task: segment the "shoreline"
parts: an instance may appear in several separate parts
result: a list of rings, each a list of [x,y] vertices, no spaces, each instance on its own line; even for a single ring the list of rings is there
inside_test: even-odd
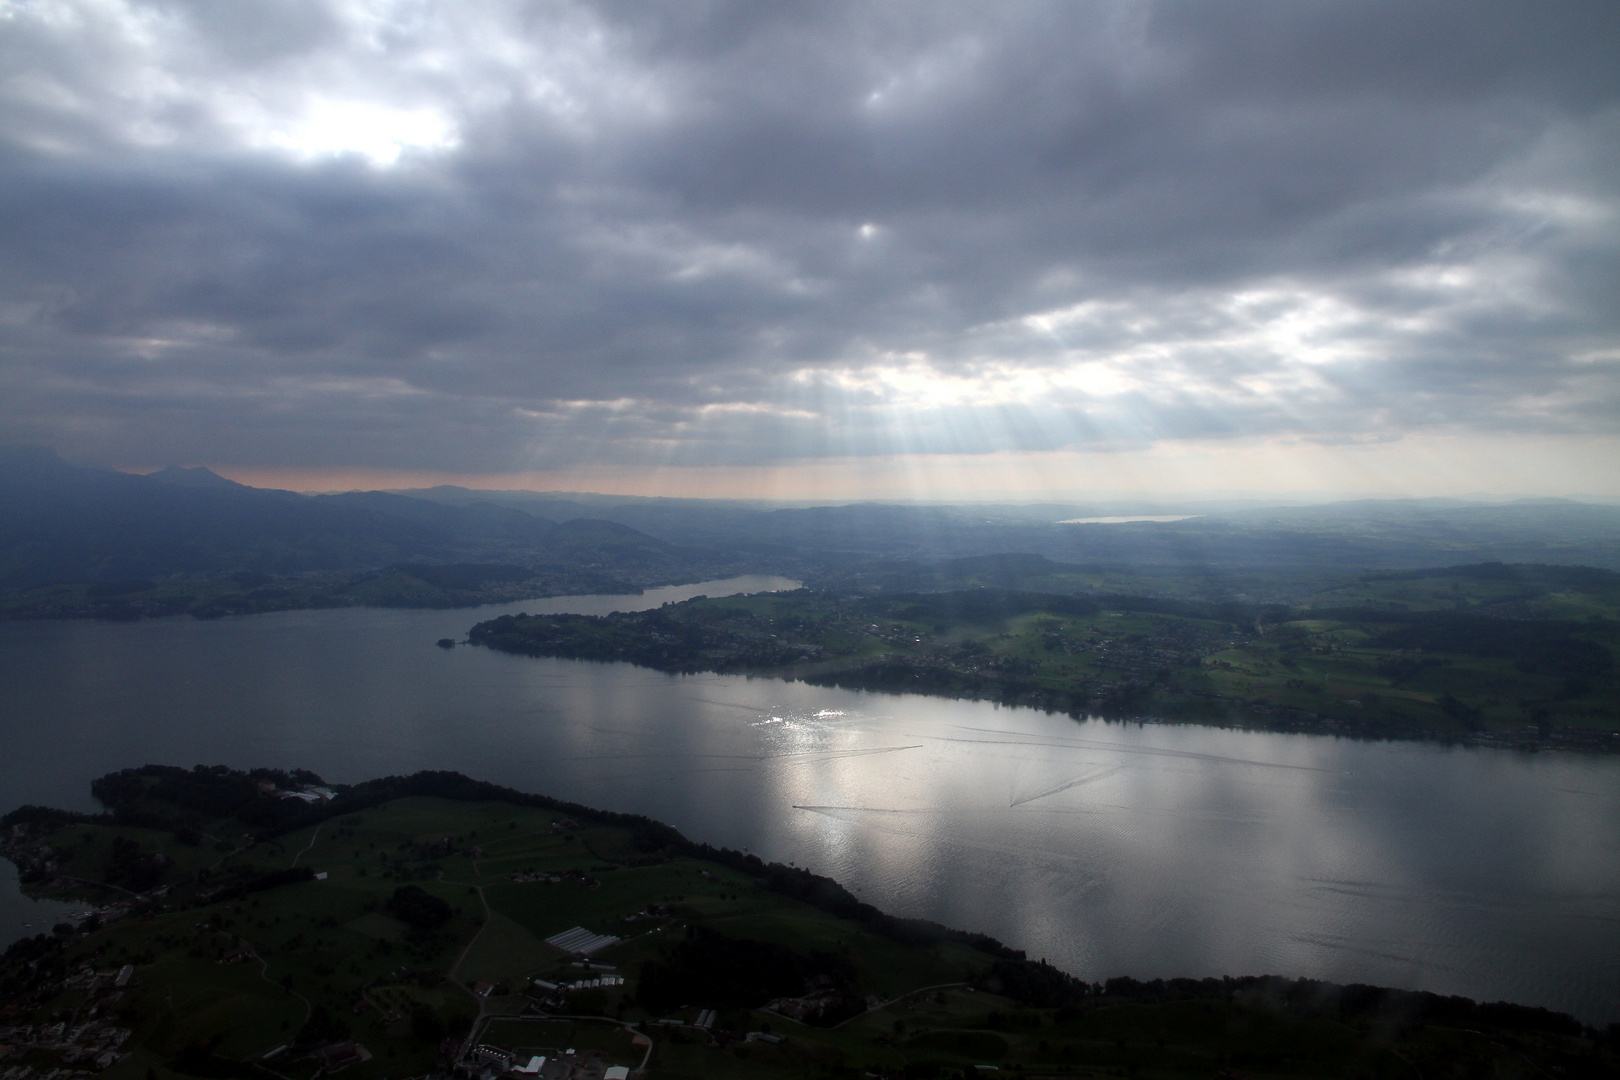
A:
[[[331,801],[290,807],[286,819],[254,835],[254,846],[268,843],[279,848],[278,838],[332,821],[374,810],[402,799],[428,797],[459,803],[497,803],[570,815],[562,820],[628,827],[658,842],[665,857],[699,859],[751,877],[764,888],[841,918],[853,920],[896,942],[906,944],[945,942],[968,946],[996,959],[1051,973],[1090,995],[1156,999],[1236,994],[1259,985],[1306,987],[1315,995],[1373,992],[1459,1007],[1520,1010],[1596,1033],[1606,1021],[1588,1024],[1569,1014],[1542,1006],[1503,1001],[1487,1002],[1419,989],[1404,989],[1277,974],[1153,978],[1113,975],[1089,983],[984,933],[957,929],[931,920],[893,916],[862,900],[831,877],[688,838],[669,825],[642,815],[609,811],[473,779],[457,772],[420,772],[409,776],[379,778],[353,785],[330,785]],[[17,867],[19,893],[32,900],[52,900],[90,909],[75,921],[77,931],[93,930],[126,916],[141,917],[173,908],[168,901],[184,891],[187,882],[169,882],[138,891],[52,872],[32,845],[46,829],[67,824],[110,825],[125,823],[129,813],[89,814],[24,805],[0,817],[0,856]],[[221,900],[204,891],[182,907],[207,907]],[[17,938],[2,951],[50,937],[44,933]],[[147,766],[102,779],[107,780],[170,767]],[[32,891],[23,874],[31,871],[47,884]],[[97,902],[88,891],[123,895]],[[154,818],[141,824],[147,828],[165,828]],[[1619,1014],[1607,1021],[1611,1028],[1620,1025]]]
[[[456,644],[487,648],[510,655],[604,664],[624,663],[641,669],[679,676],[706,674],[766,679],[859,692],[906,695],[1034,709],[1050,715],[1062,715],[1078,722],[1095,719],[1108,722],[1200,727],[1277,734],[1299,734],[1377,742],[1401,742],[1527,752],[1566,752],[1599,755],[1620,754],[1620,731],[1561,726],[1510,731],[1454,733],[1415,732],[1382,725],[1318,717],[1286,706],[1263,706],[1264,713],[1245,703],[1189,693],[1187,699],[1202,702],[1216,699],[1235,706],[1234,711],[1220,718],[1181,717],[1150,713],[1074,710],[1042,699],[1045,693],[984,694],[935,692],[924,686],[898,686],[890,681],[850,679],[851,670],[821,673],[765,668],[732,668],[653,665],[616,657],[591,657],[510,647],[490,641],[465,640]],[[1282,717],[1284,722],[1267,722],[1266,716]],[[1069,696],[1052,692],[1051,697]]]

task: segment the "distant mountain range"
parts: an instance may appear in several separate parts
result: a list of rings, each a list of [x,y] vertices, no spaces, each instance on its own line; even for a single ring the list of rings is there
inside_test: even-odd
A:
[[[1358,500],[1314,505],[1240,506],[1197,500],[1178,504],[999,504],[929,505],[856,503],[851,505],[781,508],[736,502],[611,497],[438,487],[398,493],[457,507],[485,501],[550,517],[583,516],[620,523],[674,543],[836,563],[877,559],[929,564],[960,558],[1014,553],[1040,555],[1061,563],[1153,570],[1334,571],[1417,567],[1491,561],[1592,565],[1620,570],[1620,507],[1547,498],[1495,504],[1449,499]],[[1157,516],[1191,514],[1186,520],[1070,523],[1075,518]]]
[[[170,467],[147,476],[71,466],[47,450],[0,450],[0,586],[27,588],[62,582],[108,582],[244,572],[278,575],[370,570],[401,563],[513,562],[536,568],[561,567],[644,574],[680,573],[700,555],[611,521],[570,518],[561,522],[508,506],[479,502],[455,505],[381,492],[312,496],[240,485],[203,468]]]
[[[230,611],[335,603],[441,606],[569,591],[613,591],[748,572],[783,572],[819,587],[868,592],[987,586],[1058,591],[1107,590],[1208,598],[1227,595],[1280,600],[1326,587],[1329,579],[1365,572],[1497,561],[1620,569],[1620,507],[1551,499],[1492,504],[1444,499],[1351,501],[1318,505],[1144,504],[925,505],[864,503],[809,507],[721,501],[437,488],[316,495],[248,487],[201,468],[169,467],[146,476],[70,465],[46,449],[0,450],[0,609],[38,614],[101,613],[109,589],[127,596],[165,584],[235,580],[242,596],[204,598],[193,588],[187,609],[176,596],[147,597],[141,611]],[[1093,522],[1080,519],[1189,514],[1184,520]],[[56,594],[36,604],[36,592],[72,583],[97,590]],[[320,588],[286,591],[319,576]],[[423,576],[427,566],[462,568]],[[246,594],[273,584],[281,592]]]

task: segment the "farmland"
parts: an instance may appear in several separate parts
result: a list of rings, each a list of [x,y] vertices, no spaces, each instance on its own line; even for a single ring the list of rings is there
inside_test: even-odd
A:
[[[1210,603],[1112,594],[1060,595],[989,589],[873,596],[812,592],[692,600],[650,611],[608,615],[503,616],[472,628],[470,642],[512,652],[636,663],[663,670],[761,673],[843,687],[993,700],[1070,713],[1368,736],[1457,740],[1484,744],[1613,749],[1620,744],[1620,686],[1613,659],[1620,637],[1612,572],[1545,567],[1551,574],[1510,577],[1490,572],[1371,575],[1297,605]]]
[[[187,1076],[307,1080],[332,1071],[364,1078],[464,1074],[546,1056],[550,1076],[597,1077],[614,1064],[657,1077],[944,1076],[983,1066],[1048,1075],[1208,1076],[1224,1067],[1275,1076],[1513,1075],[1526,1060],[1576,1076],[1604,1074],[1616,1064],[1615,1040],[1548,1011],[1423,994],[1264,977],[1088,983],[980,936],[882,914],[812,873],[693,843],[653,821],[597,811],[439,773],[329,787],[313,774],[147,766],[96,782],[109,813],[89,816],[27,806],[5,816],[6,848],[34,894],[83,899],[95,912],[10,948],[0,964],[0,1034],[8,1076],[161,1080]],[[577,927],[606,941],[585,960],[546,941]]]

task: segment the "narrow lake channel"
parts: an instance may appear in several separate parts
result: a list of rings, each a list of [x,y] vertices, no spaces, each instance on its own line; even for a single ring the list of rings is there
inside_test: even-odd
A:
[[[0,809],[30,802],[93,810],[87,786],[100,773],[144,763],[306,766],[339,783],[433,767],[666,821],[692,837],[825,872],[883,909],[986,932],[1088,978],[1268,973],[1374,983],[1549,1006],[1603,1024],[1620,1018],[1620,760],[1075,719],[989,704],[847,691],[735,676],[671,676],[627,665],[525,658],[474,648],[438,649],[433,643],[503,611],[624,611],[697,595],[790,588],[787,579],[749,578],[656,590],[634,597],[571,597],[457,611],[342,609],[199,621],[0,623]],[[38,929],[10,871],[0,883],[0,931],[6,941]]]

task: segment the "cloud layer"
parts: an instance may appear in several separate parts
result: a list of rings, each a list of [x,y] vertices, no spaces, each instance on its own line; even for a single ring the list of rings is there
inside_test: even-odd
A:
[[[292,0],[254,4],[0,1],[0,433],[104,460],[316,468],[332,465],[479,472],[605,465],[729,466],[832,457],[1137,449],[1189,440],[1279,438],[1361,443],[1421,434],[1614,436],[1620,409],[1620,9],[1611,3],[984,4],[534,4]]]

